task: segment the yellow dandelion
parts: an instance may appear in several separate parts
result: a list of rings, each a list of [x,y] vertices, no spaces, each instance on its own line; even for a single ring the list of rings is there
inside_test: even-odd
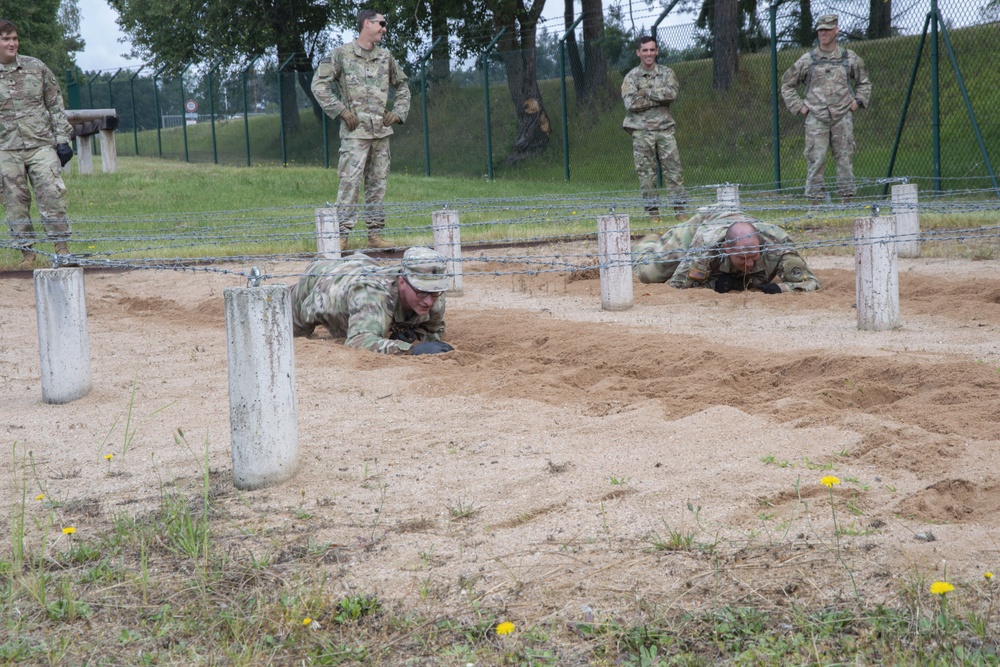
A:
[[[66,535],[70,535],[75,533],[76,531],[75,527],[69,526],[62,528],[62,533]]]
[[[948,582],[940,581],[934,581],[930,587],[931,594],[939,595],[943,595],[954,590],[954,586]]]
[[[35,497],[36,501],[40,501],[44,500],[45,496],[44,494],[40,494]]]
[[[311,617],[307,617],[302,620],[302,625],[307,627],[311,625],[312,621]]]
[[[507,635],[513,633],[515,629],[515,625],[510,621],[498,624],[496,628],[496,633],[499,635]]]
[[[840,479],[834,476],[824,476],[820,481],[821,484],[830,488],[841,483]]]
[[[110,460],[112,459],[114,455],[110,453],[108,455],[107,453],[104,457],[105,460]]]
[[[989,571],[988,571],[983,574],[985,579],[990,580],[994,577],[993,573]]]

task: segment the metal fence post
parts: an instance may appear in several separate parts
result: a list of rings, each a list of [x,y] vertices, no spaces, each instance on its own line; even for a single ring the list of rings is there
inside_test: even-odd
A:
[[[144,63],[129,79],[130,95],[133,126],[133,131],[135,150],[135,156],[139,155],[138,133],[137,126],[137,118],[134,87],[134,82],[136,78],[146,66]]]
[[[191,65],[186,65],[178,74],[178,78],[180,93],[180,103],[183,139],[185,162],[190,162],[189,155],[186,115],[185,100],[185,94],[183,77]]]
[[[223,62],[219,60],[209,69],[207,75],[209,108],[210,114],[213,161],[214,164],[218,164],[217,147],[215,119],[214,107],[213,80],[213,73]]]
[[[422,107],[424,141],[425,171],[426,177],[431,175],[429,151],[429,130],[427,114],[427,97],[426,74],[426,62],[443,38],[443,36],[435,40],[430,47],[420,59],[421,83]]]
[[[568,135],[568,120],[567,103],[566,80],[566,40],[573,32],[582,20],[584,15],[580,15],[571,25],[559,41],[560,57],[561,101],[563,132],[564,174],[566,182],[570,180],[569,146]]]
[[[504,26],[488,45],[480,57],[480,62],[483,68],[484,94],[486,129],[487,159],[487,171],[489,180],[493,180],[493,163],[491,130],[490,109],[489,82],[489,54],[493,48],[506,31]]]
[[[293,52],[284,63],[277,69],[278,85],[279,115],[280,119],[280,138],[282,165],[287,167],[287,153],[286,132],[285,113],[283,91],[283,82],[282,75],[285,68],[298,54]]]
[[[157,78],[166,70],[166,65],[154,73],[153,79],[154,95],[154,103],[157,122],[157,135],[158,157],[163,158],[161,128],[162,130],[162,118],[159,101]]]
[[[242,72],[242,93],[244,112],[244,126],[246,153],[246,163],[249,168],[251,165],[251,155],[249,131],[248,116],[247,81],[247,73],[255,64],[260,57],[258,56],[253,58]]]

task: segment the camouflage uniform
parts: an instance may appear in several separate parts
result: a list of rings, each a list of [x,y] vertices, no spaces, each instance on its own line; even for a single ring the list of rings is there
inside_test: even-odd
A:
[[[864,62],[855,52],[838,46],[831,52],[824,52],[818,47],[800,57],[783,75],[781,90],[786,105],[792,113],[799,114],[804,105],[809,111],[805,119],[805,156],[807,163],[806,197],[816,200],[823,195],[824,174],[827,152],[832,149],[836,167],[838,193],[846,198],[855,194],[852,161],[856,146],[853,131],[853,114],[849,108],[855,100],[862,109],[870,104],[872,88]],[[798,87],[805,84],[804,98],[799,94]]]
[[[390,166],[389,136],[393,134],[392,128],[383,124],[390,85],[395,89],[395,99],[392,111],[404,123],[411,103],[406,74],[388,51],[377,45],[367,52],[356,40],[335,49],[321,60],[313,79],[311,88],[318,102],[331,118],[336,118],[347,108],[357,115],[358,123],[356,129],[350,132],[344,123],[340,124],[341,148],[338,168],[339,186],[337,202],[338,219],[342,230],[351,230],[356,223],[358,199],[363,180],[365,189],[366,223],[369,230],[381,230],[386,222],[383,203]]]
[[[367,255],[356,253],[345,260],[316,260],[308,267],[307,272],[292,289],[293,331],[294,336],[309,336],[317,325],[325,325],[333,338],[345,338],[345,345],[386,354],[408,354],[413,343],[442,340],[445,330],[445,296],[439,297],[426,315],[406,314],[400,298],[397,277],[403,275],[417,290],[442,291],[448,287],[440,284],[445,270],[445,260],[438,254],[425,248],[411,248],[404,257],[404,266],[380,266]],[[407,266],[407,260],[415,255],[432,258],[415,267],[417,271],[427,270],[428,275],[413,273],[414,265]]]
[[[623,122],[623,129],[632,135],[634,164],[640,181],[644,207],[649,211],[658,210],[657,175],[657,164],[661,167],[672,203],[678,206],[686,202],[681,173],[681,165],[675,135],[675,122],[670,112],[670,103],[676,99],[680,83],[671,68],[656,63],[653,70],[646,70],[640,65],[629,72],[622,83],[621,92],[627,113]]]
[[[772,282],[778,285],[782,292],[819,290],[819,282],[809,269],[804,260],[794,249],[789,235],[778,226],[759,221],[739,211],[713,209],[702,209],[686,222],[669,229],[660,237],[647,237],[633,247],[633,262],[637,276],[642,283],[669,283],[673,288],[704,287],[714,288],[716,279],[722,274],[737,274],[744,278],[744,286],[758,288]],[[762,242],[759,258],[752,268],[744,273],[733,266],[723,247],[726,233],[730,226],[738,222],[750,222],[757,229]]]
[[[66,117],[62,97],[56,78],[48,67],[38,59],[17,55],[12,63],[0,65],[0,179],[2,183],[2,197],[9,229],[15,245],[26,250],[35,242],[35,234],[30,218],[31,193],[28,186],[30,182],[48,239],[57,242],[64,242],[69,236],[69,225],[67,219],[66,188],[61,175],[61,165],[55,149],[56,144],[70,143],[72,129]]]

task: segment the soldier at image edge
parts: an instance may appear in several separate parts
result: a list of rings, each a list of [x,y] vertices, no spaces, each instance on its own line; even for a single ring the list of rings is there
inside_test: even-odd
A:
[[[365,192],[365,219],[370,247],[387,248],[392,246],[381,235],[385,225],[384,199],[391,160],[389,138],[393,133],[392,125],[405,122],[410,106],[410,94],[405,73],[389,52],[378,45],[386,32],[386,20],[382,14],[372,9],[361,9],[357,16],[358,37],[351,42],[338,47],[321,59],[313,79],[311,89],[320,105],[331,118],[339,118],[341,145],[339,150],[337,212],[342,238],[346,240],[347,234],[357,223],[359,197],[362,184]],[[392,111],[387,110],[389,87],[394,89],[394,102]]]
[[[326,326],[333,338],[344,338],[347,346],[385,354],[435,354],[453,351],[452,346],[442,340],[445,330],[445,292],[451,285],[444,256],[428,247],[414,247],[405,251],[401,265],[380,266],[370,257],[359,252],[342,260],[315,260],[292,289],[293,336],[310,336],[317,325]]]
[[[632,135],[634,165],[640,181],[643,206],[649,215],[652,225],[657,226],[661,223],[657,187],[657,166],[661,170],[677,219],[683,220],[686,200],[675,133],[675,122],[670,111],[671,103],[678,97],[679,81],[671,68],[656,63],[658,49],[654,36],[642,36],[635,52],[641,63],[625,76],[621,88],[622,99],[627,112],[623,122],[623,129]]]
[[[67,216],[66,189],[60,170],[74,156],[71,146],[72,128],[66,117],[62,96],[55,76],[41,60],[19,54],[18,28],[9,20],[0,19],[0,180],[2,184],[2,200],[13,245],[23,253],[20,268],[31,269],[36,258],[33,249],[36,238],[30,217],[31,195],[33,191],[47,239],[54,243],[55,254],[64,256],[59,263],[63,266],[73,265],[67,245],[70,232]]]
[[[852,162],[856,147],[853,128],[853,111],[870,106],[872,87],[864,62],[854,51],[838,46],[836,40],[839,31],[837,14],[820,16],[816,23],[819,45],[799,58],[782,76],[781,93],[786,105],[793,114],[805,116],[805,146],[804,153],[807,164],[807,173],[805,195],[814,207],[824,195],[824,174],[828,150],[832,152],[835,163],[838,193],[846,202],[856,193]],[[804,86],[803,94],[799,93],[799,86]]]
[[[708,287],[719,293],[757,289],[768,294],[795,291],[816,291],[821,286],[802,257],[797,253],[787,232],[776,225],[759,221],[740,211],[705,207],[684,223],[668,229],[664,234],[647,236],[633,247],[633,266],[636,274],[641,283],[668,283],[675,288]]]

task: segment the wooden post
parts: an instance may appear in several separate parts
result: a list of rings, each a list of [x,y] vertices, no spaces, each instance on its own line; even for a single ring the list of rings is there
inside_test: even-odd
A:
[[[630,237],[630,220],[628,215],[613,215],[599,216],[598,223],[598,256],[602,306],[602,310],[615,311],[626,310],[633,306],[632,263]]]
[[[298,465],[297,413],[290,290],[284,285],[224,289],[227,343],[233,474],[235,486],[243,490],[259,488],[279,483],[295,475]]]
[[[897,253],[899,257],[912,258],[919,257],[921,250],[921,245],[919,239],[920,230],[918,206],[918,189],[916,184],[900,184],[892,186],[892,211],[896,219]]]
[[[116,164],[117,152],[115,138],[113,130],[103,130],[99,131],[101,151],[102,165],[103,173],[114,173],[116,170]]]
[[[55,404],[69,403],[88,394],[92,386],[91,365],[83,268],[36,269],[33,274],[34,280],[41,372],[42,398],[44,403]]]
[[[325,259],[339,259],[342,255],[342,246],[338,220],[335,208],[320,208],[315,210],[315,216],[317,232],[317,253]]]
[[[461,296],[463,292],[463,280],[461,258],[461,246],[459,216],[456,211],[441,210],[432,213],[432,225],[434,238],[435,250],[440,253],[446,258],[447,271],[451,278],[452,287],[447,291],[447,295]]]
[[[93,163],[93,153],[92,144],[89,137],[77,137],[78,154],[77,157],[78,173],[83,174],[90,174],[94,172]]]
[[[858,218],[855,222],[856,301],[858,328],[862,330],[881,331],[890,330],[898,326],[899,316],[898,271],[897,253],[895,240],[896,222],[893,216]]]
[[[738,210],[740,205],[739,192],[739,186],[727,184],[726,185],[717,187],[717,202],[718,208],[725,210]]]

